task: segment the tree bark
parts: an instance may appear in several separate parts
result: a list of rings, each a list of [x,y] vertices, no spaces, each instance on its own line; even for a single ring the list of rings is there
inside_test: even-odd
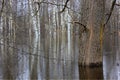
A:
[[[81,17],[81,21],[83,24],[87,24],[87,26],[86,26],[88,30],[89,31],[86,31],[80,34],[82,34],[82,35],[80,39],[81,39],[80,42],[81,40],[80,45],[80,51],[79,62],[80,64],[90,66],[94,64],[96,65],[101,64],[102,60],[102,55],[101,51],[102,47],[100,45],[103,43],[99,41],[101,40],[99,39],[103,38],[99,36],[102,34],[100,33],[104,23],[104,12],[105,0],[82,0],[82,5],[81,3],[82,7],[81,10],[82,14]]]

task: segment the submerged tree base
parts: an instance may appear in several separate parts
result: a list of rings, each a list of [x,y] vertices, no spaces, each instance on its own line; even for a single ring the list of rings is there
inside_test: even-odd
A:
[[[87,67],[79,67],[79,76],[80,80],[103,80],[103,71],[102,67],[93,67],[95,68]]]
[[[90,68],[98,67],[102,67],[103,63],[102,65],[102,62],[98,62],[96,63],[91,63],[88,65],[80,63],[79,62],[79,67],[92,67]]]

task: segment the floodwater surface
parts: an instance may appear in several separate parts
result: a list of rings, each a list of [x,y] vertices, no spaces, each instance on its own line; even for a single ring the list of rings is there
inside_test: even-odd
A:
[[[79,67],[79,69],[80,75],[79,73],[80,80],[103,80],[103,71],[102,67],[93,67],[95,68],[87,67]]]

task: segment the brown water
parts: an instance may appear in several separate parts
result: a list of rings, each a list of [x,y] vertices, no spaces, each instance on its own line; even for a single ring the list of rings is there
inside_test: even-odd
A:
[[[103,71],[102,67],[91,68],[89,67],[79,67],[79,69],[80,75],[79,73],[80,80],[103,80]]]

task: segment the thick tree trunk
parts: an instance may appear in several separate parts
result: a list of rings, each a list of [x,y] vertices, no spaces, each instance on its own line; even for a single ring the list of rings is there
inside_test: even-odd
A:
[[[83,15],[81,17],[81,22],[84,24],[88,24],[85,26],[89,29],[83,33],[82,34],[80,42],[80,50],[79,63],[83,65],[87,65],[89,66],[94,64],[98,64],[97,65],[101,63],[102,61],[102,55],[101,50],[103,48],[99,45],[102,45],[102,41],[101,43],[100,41],[102,37],[100,38],[101,33],[99,32],[101,31],[103,26],[102,26],[104,23],[104,1],[106,0],[82,0],[82,7],[81,11]]]

